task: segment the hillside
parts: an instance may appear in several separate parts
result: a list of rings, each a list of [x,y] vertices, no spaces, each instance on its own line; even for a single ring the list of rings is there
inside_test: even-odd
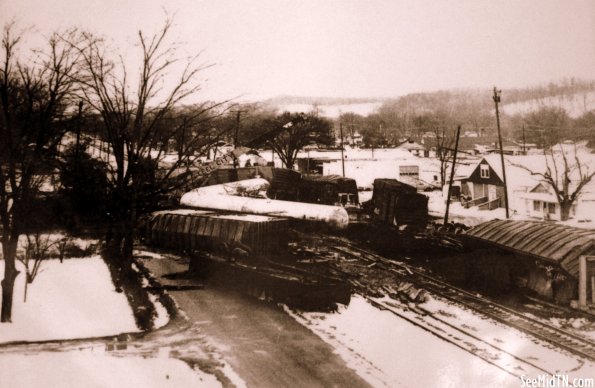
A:
[[[280,111],[305,112],[316,110],[322,115],[331,118],[336,118],[341,113],[353,113],[365,116],[373,113],[382,112],[389,114],[395,112],[402,115],[417,116],[431,112],[445,114],[464,111],[466,116],[493,114],[493,89],[452,89],[421,93],[413,93],[393,98],[343,98],[292,96],[280,96],[263,101],[264,105],[272,107]],[[506,115],[524,115],[544,107],[555,107],[564,109],[570,117],[575,118],[595,109],[595,81],[586,81],[570,78],[544,85],[502,90],[501,97],[501,104],[502,112]]]
[[[363,98],[338,98],[316,97],[280,96],[264,101],[263,104],[282,112],[286,111],[291,112],[306,112],[317,111],[321,116],[333,119],[337,118],[343,113],[353,113],[364,116],[367,116],[374,113],[381,107],[385,99]]]
[[[595,91],[582,91],[572,94],[558,95],[506,104],[502,104],[502,112],[509,115],[525,115],[531,112],[536,111],[544,107],[556,107],[564,109],[571,118],[577,118],[585,114],[590,111],[595,110]]]

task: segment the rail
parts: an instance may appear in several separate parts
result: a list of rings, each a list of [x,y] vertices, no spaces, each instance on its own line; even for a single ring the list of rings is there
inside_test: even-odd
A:
[[[471,309],[487,317],[515,328],[566,351],[595,362],[595,341],[568,331],[558,328],[536,318],[526,316],[519,312],[490,300],[454,286],[448,283],[426,274],[414,267],[404,263],[396,262],[359,247],[347,239],[337,238],[342,246],[335,244],[334,249],[350,256],[372,262],[380,262],[384,265],[393,268],[393,273],[405,281],[412,283],[425,290]]]

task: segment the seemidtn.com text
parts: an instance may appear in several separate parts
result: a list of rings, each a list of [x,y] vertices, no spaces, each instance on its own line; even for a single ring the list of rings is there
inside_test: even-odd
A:
[[[557,387],[586,387],[595,388],[595,378],[571,378],[567,375],[561,374],[556,374],[552,375],[548,374],[543,374],[533,378],[523,375],[521,377],[521,387],[533,387],[531,388],[544,387],[550,388]]]

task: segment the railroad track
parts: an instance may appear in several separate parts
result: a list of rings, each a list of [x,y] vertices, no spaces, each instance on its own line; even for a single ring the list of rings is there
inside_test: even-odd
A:
[[[390,260],[360,247],[347,239],[333,236],[326,241],[337,243],[326,248],[364,261],[368,263],[381,263],[390,270],[398,277],[411,283],[431,293],[457,303],[492,319],[522,331],[550,344],[586,359],[595,361],[595,341],[551,325],[546,322],[522,314],[510,308],[447,283],[427,274],[412,266]]]

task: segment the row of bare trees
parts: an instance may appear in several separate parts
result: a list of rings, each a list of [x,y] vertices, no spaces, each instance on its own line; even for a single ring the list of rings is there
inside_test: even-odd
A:
[[[0,218],[2,225],[2,252],[5,266],[2,293],[1,322],[11,321],[14,282],[19,273],[15,264],[19,236],[25,232],[29,201],[33,200],[47,174],[55,167],[59,146],[67,132],[80,133],[80,108],[84,106],[85,113],[94,117],[103,141],[108,145],[110,157],[107,161],[110,223],[106,239],[109,256],[119,259],[123,268],[128,267],[132,252],[132,240],[140,209],[148,198],[173,189],[183,184],[193,171],[181,168],[206,150],[222,135],[208,123],[215,117],[222,114],[221,103],[206,103],[182,107],[183,102],[201,89],[200,76],[208,66],[199,62],[200,56],[180,57],[177,45],[170,40],[172,21],[168,18],[155,35],[138,34],[138,60],[133,69],[119,56],[113,56],[105,39],[77,29],[51,35],[42,50],[27,50],[24,40],[26,34],[13,23],[3,27],[0,61]],[[183,144],[178,148],[178,157],[163,164],[169,146],[176,141]]]

